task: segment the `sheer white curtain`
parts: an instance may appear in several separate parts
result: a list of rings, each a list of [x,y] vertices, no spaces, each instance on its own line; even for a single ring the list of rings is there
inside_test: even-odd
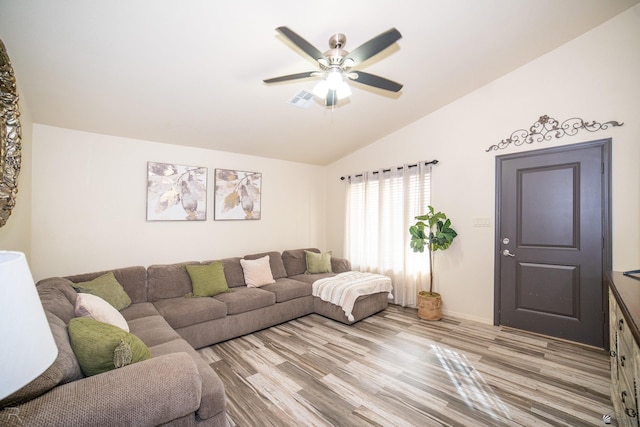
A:
[[[428,272],[429,268],[428,253],[416,254],[409,247],[410,237],[409,228],[415,221],[415,216],[426,213],[430,200],[430,176],[431,166],[421,162],[416,166],[406,165],[386,171],[382,170],[367,172],[347,180],[346,211],[345,254],[352,264],[352,268],[356,270],[387,275],[392,279],[394,290],[394,303],[404,306],[416,306],[417,291],[428,289]]]

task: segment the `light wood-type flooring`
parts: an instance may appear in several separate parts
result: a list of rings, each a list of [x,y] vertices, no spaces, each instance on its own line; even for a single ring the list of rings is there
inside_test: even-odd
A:
[[[606,351],[507,328],[450,318],[435,322],[419,320],[415,309],[390,306],[387,310],[350,326],[314,314],[239,338],[201,349],[200,353],[218,373],[226,387],[228,416],[232,425],[241,426],[590,426],[604,425],[602,416],[613,411],[609,394],[609,357]]]

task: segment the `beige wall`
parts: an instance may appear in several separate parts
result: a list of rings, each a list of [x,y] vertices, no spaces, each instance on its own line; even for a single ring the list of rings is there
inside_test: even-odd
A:
[[[343,237],[344,184],[338,179],[342,175],[437,158],[441,163],[433,168],[432,203],[451,217],[459,237],[447,252],[438,254],[436,287],[443,295],[445,313],[491,323],[493,318],[494,258],[495,155],[538,149],[610,137],[613,138],[612,194],[613,204],[613,267],[618,270],[640,268],[640,77],[640,5],[631,9],[579,38],[404,128],[331,165],[327,169],[327,236],[328,247],[340,247]],[[508,136],[516,129],[527,128],[543,114],[562,120],[574,117],[600,121],[618,120],[625,123],[623,127],[592,133],[581,131],[575,136],[488,153],[484,149]],[[475,218],[491,218],[491,228],[473,227]]]
[[[33,177],[32,270],[36,280],[53,275],[67,275],[118,267],[222,258],[270,250],[280,251],[305,246],[324,247],[324,168],[303,164],[194,148],[100,135],[41,125],[34,125]],[[146,222],[146,168],[149,161],[208,167],[207,220],[198,222]],[[262,172],[262,219],[255,221],[213,221],[213,177],[215,168],[232,169]]]
[[[28,107],[24,99],[19,98],[19,102],[21,127],[21,153],[22,157],[21,170],[18,179],[18,193],[16,199],[16,205],[11,214],[6,224],[0,228],[0,250],[8,250],[24,252],[30,262],[31,226],[31,208],[32,186],[31,168],[32,148],[32,122]]]

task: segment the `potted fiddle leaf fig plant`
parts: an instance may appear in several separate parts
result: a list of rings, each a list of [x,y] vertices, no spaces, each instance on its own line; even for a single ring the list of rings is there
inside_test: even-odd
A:
[[[442,318],[441,309],[442,300],[440,294],[433,291],[433,277],[434,255],[436,251],[440,251],[448,249],[457,235],[457,233],[451,226],[451,220],[442,212],[436,212],[432,206],[428,206],[429,211],[426,215],[415,216],[417,222],[408,229],[411,235],[410,247],[413,251],[423,253],[426,248],[429,252],[429,291],[420,291],[418,294],[418,315],[421,319],[428,320],[439,320]]]

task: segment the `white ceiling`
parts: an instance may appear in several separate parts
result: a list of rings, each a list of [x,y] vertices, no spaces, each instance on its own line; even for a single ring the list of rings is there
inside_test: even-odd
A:
[[[422,117],[572,39],[629,8],[640,0],[323,0],[246,0],[226,1],[200,0],[0,0],[0,35],[10,55],[21,92],[35,122],[91,132],[317,164],[326,165]],[[351,99],[332,110],[315,103],[306,109],[288,104],[300,90],[313,88],[313,79],[273,85],[262,84],[265,78],[317,69],[314,64],[274,31],[277,26],[287,26],[322,51],[328,50],[328,38],[338,31],[347,35],[346,50],[351,50],[389,28],[396,27],[404,36],[394,45],[359,68],[404,84],[402,92],[391,95],[354,83]]]

